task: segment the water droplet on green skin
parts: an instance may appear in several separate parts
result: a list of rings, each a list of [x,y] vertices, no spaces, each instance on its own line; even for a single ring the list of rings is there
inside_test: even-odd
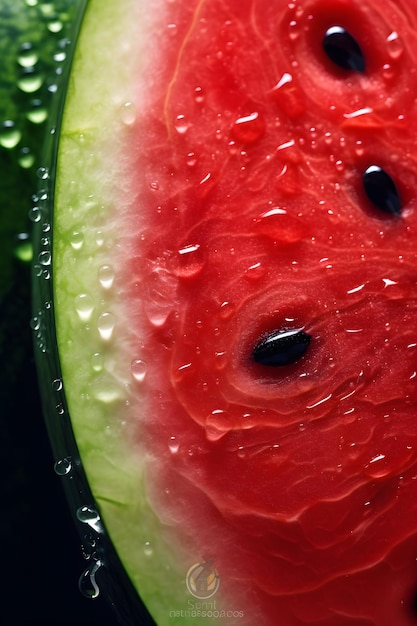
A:
[[[61,51],[53,55],[53,60],[59,63],[60,63],[64,62],[66,58],[66,53],[63,51]]]
[[[37,62],[39,57],[38,54],[34,48],[32,43],[28,42],[24,42],[21,46],[18,54],[17,61],[20,66],[25,68],[29,67],[33,67]]]
[[[48,112],[41,99],[33,99],[30,103],[30,108],[26,114],[26,118],[30,121],[35,124],[41,124],[46,120],[48,116]]]
[[[63,384],[61,379],[57,378],[58,379],[54,379],[52,383],[52,389],[57,392],[62,391],[63,387]]]
[[[15,248],[15,254],[16,258],[25,263],[30,263],[33,258],[33,247],[31,241],[23,241]]]
[[[33,93],[39,90],[43,83],[43,77],[38,73],[34,67],[24,68],[24,69],[20,77],[17,81],[18,88],[25,93]]]
[[[12,149],[16,147],[21,140],[22,134],[20,130],[16,126],[14,121],[10,120],[5,120],[0,128],[0,145],[7,149]]]
[[[34,155],[31,151],[29,147],[25,147],[20,150],[20,152],[18,158],[18,163],[23,169],[27,169],[31,168],[34,164],[35,160],[35,156]]]
[[[47,28],[50,32],[55,34],[61,32],[64,26],[62,21],[57,18],[54,19],[53,19],[47,24]]]
[[[39,263],[44,266],[47,266],[51,264],[51,252],[49,251],[43,251],[39,253],[38,258]]]
[[[49,177],[49,173],[48,168],[44,167],[39,167],[37,171],[37,176],[42,180],[47,180]]]
[[[72,468],[72,462],[71,457],[65,457],[65,458],[58,460],[54,465],[54,470],[57,475],[62,476],[68,475],[71,472]]]
[[[34,223],[38,223],[41,219],[42,215],[41,214],[41,209],[37,206],[35,206],[30,209],[29,214],[29,219]]]
[[[55,13],[55,8],[53,3],[51,2],[42,2],[40,6],[40,11],[45,18],[52,17]]]
[[[79,521],[83,523],[87,524],[97,532],[101,533],[102,529],[101,524],[101,519],[99,514],[95,508],[91,506],[84,505],[78,508],[76,512],[76,516]]]

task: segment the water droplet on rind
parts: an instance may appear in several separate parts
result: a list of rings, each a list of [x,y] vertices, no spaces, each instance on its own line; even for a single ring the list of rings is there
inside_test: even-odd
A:
[[[92,297],[88,294],[83,293],[77,295],[74,302],[76,311],[81,321],[88,322],[91,318],[94,308],[94,301]]]
[[[54,465],[54,470],[57,475],[62,476],[68,475],[72,470],[72,461],[71,457],[66,457],[62,459],[57,461]]]
[[[53,380],[52,385],[52,389],[57,392],[62,391],[63,387],[63,383],[61,379],[59,378],[57,378]]]
[[[108,341],[111,339],[115,326],[116,321],[114,315],[109,312],[103,312],[98,318],[97,322],[97,326],[100,336],[104,341]]]
[[[102,532],[101,518],[98,512],[94,507],[85,505],[78,508],[76,512],[76,516],[79,521],[90,526],[92,529],[98,533]]]
[[[115,276],[114,270],[112,266],[107,264],[101,266],[98,271],[98,278],[101,285],[104,289],[109,289],[112,287]]]
[[[79,250],[82,248],[84,241],[84,237],[83,233],[78,230],[74,230],[71,235],[70,237],[70,241],[71,247],[75,250]]]
[[[91,360],[91,364],[93,371],[97,372],[97,373],[102,371],[104,367],[104,360],[103,355],[97,352],[92,355]]]
[[[86,598],[90,599],[94,599],[98,597],[100,593],[100,589],[96,580],[96,575],[102,564],[100,560],[92,562],[86,569],[82,574],[79,579],[78,585],[81,592]]]

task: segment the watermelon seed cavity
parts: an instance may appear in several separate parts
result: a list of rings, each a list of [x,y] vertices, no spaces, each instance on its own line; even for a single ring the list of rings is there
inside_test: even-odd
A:
[[[372,203],[381,210],[396,216],[400,215],[401,209],[401,201],[395,184],[390,175],[377,165],[372,165],[365,170],[363,177],[363,182],[366,194]]]
[[[343,69],[356,71],[362,73],[365,71],[365,59],[362,51],[357,41],[350,33],[340,26],[332,26],[326,32],[323,41],[323,48],[330,60]]]
[[[279,329],[273,331],[256,345],[253,351],[253,357],[256,362],[262,365],[269,366],[285,366],[293,363],[303,356],[307,349],[311,340],[311,336],[306,333],[301,329]]]

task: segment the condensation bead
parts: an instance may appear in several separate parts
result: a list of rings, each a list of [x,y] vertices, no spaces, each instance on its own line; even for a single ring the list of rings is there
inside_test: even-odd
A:
[[[146,362],[140,359],[137,359],[132,362],[131,367],[132,374],[135,380],[139,382],[143,382],[146,376],[147,372],[147,366]]]

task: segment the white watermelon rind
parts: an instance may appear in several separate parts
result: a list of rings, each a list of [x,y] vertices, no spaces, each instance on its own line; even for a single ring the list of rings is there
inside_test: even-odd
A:
[[[118,304],[113,298],[124,253],[118,219],[129,203],[129,189],[122,186],[124,169],[123,148],[129,128],[130,105],[140,100],[138,94],[131,93],[132,76],[139,76],[149,42],[146,0],[127,0],[117,3],[112,0],[88,0],[72,63],[62,122],[53,129],[58,137],[57,163],[49,167],[49,186],[53,187],[45,200],[42,220],[37,226],[40,241],[52,222],[52,262],[53,306],[46,306],[51,282],[35,268],[34,318],[41,319],[41,332],[36,339],[38,367],[43,379],[44,399],[52,444],[57,460],[71,455],[74,435],[83,467],[95,502],[83,501],[84,493],[77,484],[66,482],[71,507],[81,505],[97,507],[111,541],[134,587],[158,625],[199,624],[195,617],[175,616],[187,603],[188,596],[185,583],[186,562],[178,561],[178,554],[148,503],[143,474],[145,462],[137,445],[129,445],[131,421],[130,397],[138,392],[132,377],[129,333],[118,316]],[[105,289],[99,280],[100,268],[108,265],[114,269],[114,289]],[[115,322],[110,340],[101,332],[110,318]],[[79,312],[89,300],[94,304],[91,314]],[[53,202],[53,215],[49,217],[47,205]],[[54,323],[56,327],[57,354],[55,344]],[[55,116],[62,115],[58,105]],[[46,251],[38,246],[38,255]],[[70,474],[62,479],[71,480]],[[59,385],[62,376],[63,390]]]

